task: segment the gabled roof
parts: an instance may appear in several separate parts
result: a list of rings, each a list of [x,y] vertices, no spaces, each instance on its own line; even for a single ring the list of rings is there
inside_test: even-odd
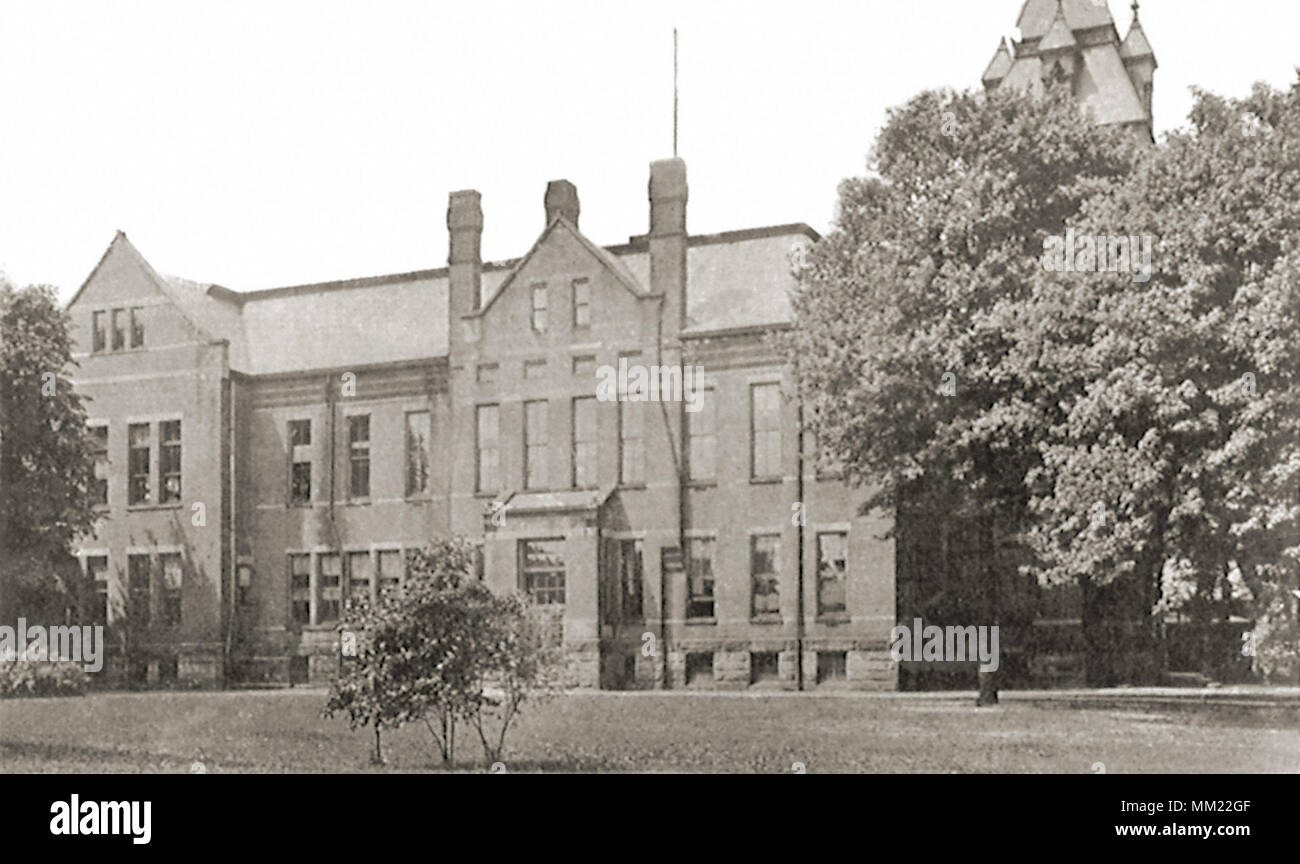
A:
[[[538,251],[557,230],[565,230],[614,275],[634,296],[643,297],[648,294],[618,258],[590,241],[565,216],[557,215],[548,225],[527,253],[517,261],[496,289],[472,316],[482,316],[497,298],[503,294]]]
[[[995,54],[982,76],[981,80],[985,82],[994,82],[1003,79],[1012,66],[1012,58],[1005,37],[1003,37]]]
[[[201,342],[211,342],[216,341],[208,330],[203,327],[187,307],[186,299],[170,282],[159,275],[144,257],[129,240],[123,231],[118,230],[98,262],[66,305],[69,309],[75,304],[112,254],[116,251],[131,258],[160,293],[174,304],[179,310],[184,320]]]
[[[1017,26],[1020,30],[1022,39],[1026,40],[1044,37],[1051,29],[1059,7],[1070,30],[1075,31],[1114,23],[1106,3],[1092,0],[1026,0],[1017,21]]]
[[[1058,5],[1058,10],[1049,29],[1039,44],[1038,49],[1041,52],[1072,48],[1078,45],[1071,29],[1066,22],[1062,9]]]
[[[1135,17],[1130,29],[1121,46],[1120,54],[1123,59],[1129,60],[1150,57],[1154,64],[1154,53],[1146,37],[1143,29]]]

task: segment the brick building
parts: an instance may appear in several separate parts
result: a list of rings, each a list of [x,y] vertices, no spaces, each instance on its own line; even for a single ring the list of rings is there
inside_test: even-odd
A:
[[[337,618],[349,597],[371,597],[403,573],[403,550],[440,535],[464,535],[481,542],[483,578],[496,590],[522,590],[556,614],[580,684],[609,687],[703,686],[895,686],[886,638],[894,621],[894,553],[887,518],[857,516],[858,495],[814,471],[787,372],[767,338],[789,324],[790,254],[817,236],[800,223],[699,237],[686,233],[686,165],[674,158],[650,166],[650,232],[604,248],[580,233],[578,191],[565,180],[547,185],[536,244],[517,260],[483,263],[479,251],[484,219],[478,192],[452,192],[447,211],[449,266],[435,270],[243,293],[159,275],[120,233],[70,304],[80,365],[76,380],[102,444],[99,469],[104,518],[79,555],[102,589],[104,614],[128,642],[122,672],[139,680],[292,681],[327,678],[339,664]],[[599,392],[602,376],[623,370],[686,370],[682,398],[640,401],[636,378],[611,400]]]

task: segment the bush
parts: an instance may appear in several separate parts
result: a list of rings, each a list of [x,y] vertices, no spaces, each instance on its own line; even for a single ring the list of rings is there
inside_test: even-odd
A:
[[[90,678],[79,662],[30,661],[0,660],[0,698],[85,695]]]

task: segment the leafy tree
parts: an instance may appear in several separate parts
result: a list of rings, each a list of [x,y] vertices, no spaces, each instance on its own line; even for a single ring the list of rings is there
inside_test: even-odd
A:
[[[926,92],[891,112],[872,153],[872,175],[842,182],[836,226],[796,264],[800,287],[792,299],[797,325],[787,345],[821,451],[842,470],[846,479],[870,490],[863,508],[893,508],[900,524],[948,525],[978,534],[982,565],[972,568],[971,583],[949,607],[967,623],[998,623],[1014,590],[1008,575],[1022,562],[1007,542],[1025,529],[1031,516],[1025,477],[1039,462],[1038,444],[1047,429],[1062,419],[1060,400],[1083,383],[1024,350],[1017,332],[1054,323],[1037,318],[1053,311],[1032,305],[1043,276],[1040,260],[1044,236],[1059,234],[1088,198],[1125,177],[1141,154],[1132,136],[1087,122],[1063,88],[1053,87],[1039,100],[1001,92],[985,95]],[[981,703],[996,701],[996,678],[981,676]]]
[[[80,586],[79,569],[69,550],[76,536],[91,532],[95,518],[90,497],[93,466],[82,404],[67,375],[74,366],[68,313],[59,306],[54,289],[45,285],[18,289],[0,277],[0,608],[6,616],[23,615],[54,620],[75,602]]]
[[[482,582],[474,580],[476,548],[465,539],[437,540],[408,555],[406,580],[376,605],[350,605],[340,626],[347,640],[356,639],[356,658],[347,660],[342,675],[334,682],[324,714],[346,713],[352,728],[370,725],[376,732],[375,760],[382,761],[380,732],[414,722],[423,724],[437,746],[443,765],[454,765],[457,724],[469,721],[479,734],[489,764],[499,759],[507,730],[527,697],[550,690],[555,653],[533,642],[536,626],[530,610],[520,598],[495,596]]]

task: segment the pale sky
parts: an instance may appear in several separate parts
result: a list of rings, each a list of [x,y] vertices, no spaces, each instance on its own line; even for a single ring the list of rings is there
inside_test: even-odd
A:
[[[1012,36],[1022,0],[840,0],[622,3],[614,2],[253,2],[0,0],[0,268],[16,283],[51,282],[66,301],[80,285],[120,227],[159,271],[243,290],[439,267],[446,262],[445,210],[448,191],[473,187],[483,192],[485,259],[524,254],[542,228],[545,182],[566,177],[579,187],[583,233],[604,246],[646,231],[648,162],[671,155],[672,26],[680,28],[680,155],[688,162],[690,231],[704,233],[798,221],[826,230],[840,179],[864,172],[866,152],[889,107],[932,87],[975,88],[1002,35]],[[1300,62],[1296,0],[1145,0],[1140,15],[1159,62],[1154,96],[1157,134],[1184,124],[1193,84],[1226,95],[1245,95],[1255,80],[1288,87]],[[1122,37],[1131,18],[1128,2],[1111,1]]]

